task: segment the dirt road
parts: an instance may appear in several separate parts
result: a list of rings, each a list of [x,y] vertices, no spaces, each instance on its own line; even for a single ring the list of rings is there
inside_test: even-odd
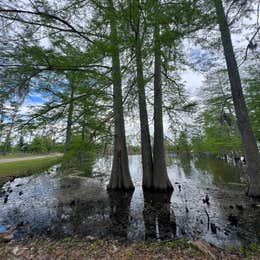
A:
[[[20,161],[30,160],[37,159],[52,157],[62,156],[64,154],[58,153],[54,153],[52,154],[47,155],[33,156],[20,157],[16,158],[1,158],[0,160],[0,164],[3,163],[11,162]]]

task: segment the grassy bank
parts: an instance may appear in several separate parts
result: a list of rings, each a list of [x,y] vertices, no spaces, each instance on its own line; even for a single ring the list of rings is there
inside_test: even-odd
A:
[[[213,247],[205,243],[205,247],[199,248],[196,244],[180,241],[144,243],[143,242],[127,244],[123,244],[112,240],[97,240],[90,238],[83,239],[67,238],[66,239],[54,241],[55,240],[35,240],[17,243],[18,242],[12,242],[8,244],[0,244],[0,259],[78,259],[76,260],[85,259],[160,259],[248,259],[259,259],[260,253],[260,248],[254,252],[250,251],[243,251],[239,250],[233,251],[226,251]]]
[[[59,156],[54,156],[56,157],[48,157],[44,158],[20,161],[1,163],[0,166],[0,177],[11,176],[20,176],[29,175],[34,173],[40,170],[43,170],[61,161],[63,157]]]

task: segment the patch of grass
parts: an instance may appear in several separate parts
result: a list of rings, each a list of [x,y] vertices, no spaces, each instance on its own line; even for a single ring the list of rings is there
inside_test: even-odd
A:
[[[185,247],[183,248],[188,247],[190,246],[184,241],[178,240],[174,240],[169,242],[168,243],[167,241],[166,246],[172,249],[173,249],[180,247]]]
[[[11,176],[15,176],[20,175],[18,176],[30,175],[40,170],[43,170],[55,164],[60,162],[62,159],[61,155],[56,157],[48,157],[44,158],[20,161],[1,163],[0,166],[0,177]]]
[[[202,252],[197,248],[191,244],[190,243],[186,249],[186,251],[187,255],[188,255],[193,258],[193,257],[197,257],[201,256]]]
[[[248,259],[259,259],[257,258],[253,258],[255,257],[259,257],[260,255],[260,244],[255,242],[251,244],[246,246],[241,247],[240,250],[241,255],[242,255]]]
[[[73,241],[73,237],[65,237],[62,241],[66,243],[69,243]]]

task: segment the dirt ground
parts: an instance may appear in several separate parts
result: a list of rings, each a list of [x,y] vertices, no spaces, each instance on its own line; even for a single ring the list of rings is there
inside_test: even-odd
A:
[[[181,241],[134,243],[122,243],[112,240],[97,240],[88,237],[84,239],[66,238],[62,240],[51,240],[47,239],[35,240],[23,242],[10,242],[6,244],[0,244],[0,259],[8,260],[9,259],[31,259],[50,260],[73,259],[77,260],[84,259],[133,259],[137,260],[152,259],[260,259],[260,247],[255,247],[244,249],[224,251],[210,245],[204,241],[186,242]]]
[[[23,161],[37,159],[52,157],[62,156],[64,154],[57,153],[52,154],[47,155],[33,156],[20,157],[14,158],[0,158],[0,164],[3,163],[12,162],[19,161]]]

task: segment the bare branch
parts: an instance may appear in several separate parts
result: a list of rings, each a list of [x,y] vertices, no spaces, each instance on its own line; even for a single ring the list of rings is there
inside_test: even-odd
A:
[[[25,14],[34,15],[38,16],[52,19],[59,22],[69,28],[70,30],[53,26],[52,25],[48,25],[44,23],[41,24],[41,23],[31,21],[30,23],[35,25],[39,25],[47,27],[50,27],[54,29],[65,31],[73,32],[77,34],[82,37],[88,41],[92,43],[94,43],[90,38],[85,35],[85,33],[78,30],[72,25],[67,21],[53,14],[48,13],[44,12],[37,11],[35,12],[26,10],[14,9],[4,9],[0,8],[0,13],[6,13]],[[20,20],[20,22],[29,23],[29,22],[21,18],[19,18]],[[9,19],[15,19],[13,18],[9,17]],[[8,17],[4,17],[7,19],[8,19]]]
[[[239,65],[238,67],[239,67],[246,61],[248,54],[248,52],[250,48],[250,43],[251,45],[254,39],[257,35],[260,30],[260,26],[259,26],[256,31],[252,36],[251,39],[250,39],[248,44],[246,48],[245,54],[243,59]]]

